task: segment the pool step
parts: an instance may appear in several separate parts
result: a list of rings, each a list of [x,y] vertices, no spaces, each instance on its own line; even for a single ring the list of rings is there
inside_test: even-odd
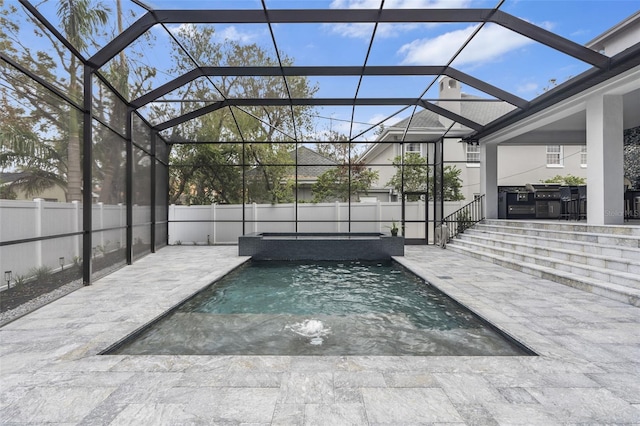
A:
[[[486,220],[467,230],[451,242],[449,249],[527,273],[637,306],[640,306],[640,227],[606,226],[591,227],[584,224],[549,222]]]

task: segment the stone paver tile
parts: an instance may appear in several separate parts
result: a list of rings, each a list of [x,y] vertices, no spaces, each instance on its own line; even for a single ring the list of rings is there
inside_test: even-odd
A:
[[[453,403],[478,404],[488,402],[504,402],[504,397],[480,375],[476,374],[458,373],[433,373],[436,380],[441,383],[441,387]]]
[[[636,374],[611,373],[609,374],[598,374],[588,375],[596,382],[610,390],[613,394],[630,403],[636,404],[640,404],[640,371],[636,371]]]
[[[526,389],[519,387],[508,387],[504,388],[498,388],[498,390],[503,397],[510,403],[515,404],[537,404],[538,402]]]
[[[286,404],[276,403],[275,409],[272,420],[272,426],[284,426],[303,425],[305,416],[305,404]]]
[[[34,424],[51,423],[78,422],[103,401],[113,392],[114,388],[86,387],[38,387],[32,389],[19,399],[3,410],[2,421],[9,423],[30,423]]]
[[[165,389],[172,388],[180,379],[183,374],[174,372],[159,373],[155,372],[145,372],[141,373],[137,373],[128,380],[120,385],[108,398],[108,403],[119,404],[142,403],[156,402],[160,397],[160,393]]]
[[[385,379],[382,373],[378,371],[364,371],[360,372],[342,371],[336,371],[334,374],[334,384],[335,388],[350,388],[373,387],[386,387]]]
[[[109,424],[110,426],[157,425],[195,425],[199,424],[203,425],[207,424],[207,419],[199,417],[192,413],[187,412],[184,404],[129,404],[122,410],[118,414]]]
[[[200,386],[215,387],[236,387],[265,388],[279,388],[281,385],[281,379],[284,373],[243,372],[214,372],[209,372],[187,373],[183,374],[179,381],[174,386],[196,387]]]
[[[123,358],[111,368],[111,371],[153,372],[182,372],[192,367],[195,361],[192,357],[177,356],[171,355],[156,356],[150,355],[137,355],[133,356],[128,356]],[[108,357],[112,355],[104,355]]]
[[[287,356],[239,356],[235,357],[231,357],[229,361],[229,372],[248,372],[253,371],[257,372],[274,373],[289,371],[291,364],[291,357]]]
[[[485,376],[486,380],[494,386],[499,387],[520,387],[524,388],[537,387],[565,387],[582,388],[599,387],[598,383],[593,380],[585,374],[577,373],[552,372],[547,373],[541,372],[533,373],[529,372],[505,371],[504,373],[498,374],[489,374]]]
[[[612,394],[609,390],[600,388],[596,389],[584,388],[533,388],[528,390],[541,404],[552,409],[560,421],[580,423],[637,423],[640,419],[640,407],[632,405]]]
[[[413,372],[393,372],[385,373],[384,375],[387,386],[399,388],[404,387],[416,388],[425,387],[440,387],[440,384],[431,373],[425,372],[415,371]]]
[[[391,424],[396,425],[400,424],[446,422],[460,422],[464,421],[442,390],[431,388],[364,388],[362,391],[365,409],[368,421],[373,424]]]
[[[362,403],[362,393],[360,388],[334,387],[334,399],[336,403]]]
[[[530,405],[524,404],[496,403],[491,403],[483,405],[499,425],[507,425],[548,426],[561,424],[550,411],[550,410],[539,404],[534,404]]]
[[[367,424],[366,414],[362,404],[352,403],[337,403],[333,404],[307,404],[305,408],[305,419],[304,424],[309,426],[322,425],[330,426],[339,425],[363,425]]]
[[[110,397],[95,408],[80,421],[76,426],[109,426],[117,416],[126,408],[128,404],[122,403],[110,403]]]
[[[19,386],[36,387],[110,387],[114,388],[130,379],[135,373],[124,372],[120,373],[104,372],[92,372],[88,373],[84,372],[68,371],[44,371],[31,374],[26,373],[20,374],[2,375],[2,389],[4,390]]]
[[[484,406],[475,404],[454,404],[454,406],[464,420],[464,424],[471,426],[477,425],[488,426],[499,426],[498,422],[493,417],[489,411]]]
[[[158,404],[175,404],[184,405],[186,412],[206,420],[209,424],[226,423],[234,424],[243,423],[261,423],[268,424],[272,420],[279,391],[278,389],[268,388],[200,388],[174,387],[159,392]]]
[[[323,372],[292,372],[284,375],[282,379],[282,386],[280,390],[281,395],[278,402],[287,403],[304,403],[329,404],[334,402],[334,388],[333,373]]]

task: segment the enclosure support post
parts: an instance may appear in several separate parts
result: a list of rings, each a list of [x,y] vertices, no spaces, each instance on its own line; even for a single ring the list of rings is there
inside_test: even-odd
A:
[[[150,132],[151,155],[150,180],[151,183],[150,188],[150,218],[151,222],[150,237],[151,254],[156,252],[156,205],[157,201],[156,198],[157,189],[156,172],[156,143],[155,132]]]
[[[83,102],[83,154],[82,159],[83,169],[82,173],[83,177],[83,235],[82,258],[82,263],[83,285],[91,285],[92,267],[92,168],[93,164],[92,137],[92,81],[94,69],[85,64],[84,69]]]
[[[132,115],[133,109],[129,106],[127,113],[125,126],[126,146],[126,229],[126,241],[127,245],[126,252],[126,263],[130,266],[133,262],[133,154],[132,131]]]

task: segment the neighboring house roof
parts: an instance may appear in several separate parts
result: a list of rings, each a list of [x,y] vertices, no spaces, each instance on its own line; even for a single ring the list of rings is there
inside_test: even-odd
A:
[[[306,147],[302,146],[290,152],[291,158],[295,161],[297,157],[297,164],[299,164],[297,168],[298,177],[309,178],[317,178],[330,168],[326,166],[337,166],[336,162]]]
[[[480,124],[486,124],[513,110],[516,107],[505,102],[486,102],[485,99],[477,96],[461,93],[460,115],[470,120]],[[440,131],[446,128],[440,120],[439,115],[429,110],[423,109],[415,114],[411,120],[410,129],[432,129]],[[393,125],[389,126],[388,130],[395,129],[402,129],[406,128],[410,118],[406,118]],[[477,102],[472,102],[475,100],[480,100]]]

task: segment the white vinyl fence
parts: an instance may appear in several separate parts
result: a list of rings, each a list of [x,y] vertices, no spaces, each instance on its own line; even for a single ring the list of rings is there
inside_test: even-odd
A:
[[[83,204],[78,202],[65,203],[51,202],[37,199],[33,201],[9,200],[0,200],[0,241],[5,242],[80,232],[82,231]],[[82,235],[70,236],[0,246],[0,274],[10,270],[14,279],[19,276],[28,276],[32,270],[45,266],[53,270],[60,269],[60,258],[64,258],[64,268],[70,266],[82,256]],[[118,249],[126,244],[126,204],[106,205],[99,203],[92,205],[93,229],[108,229],[104,231],[96,231],[93,235],[93,251],[98,254]],[[150,206],[134,206],[134,223],[145,223],[150,221]],[[149,243],[149,232],[137,232],[134,227],[134,237]]]
[[[351,216],[349,217],[349,203],[336,203],[264,204],[245,204],[244,218],[246,222],[244,231],[242,222],[243,218],[242,205],[225,205],[169,206],[169,244],[237,244],[238,237],[246,233],[273,232],[296,232],[296,207],[298,224],[297,232],[349,232],[349,218],[351,221],[351,232],[389,232],[392,221],[399,222],[402,214],[400,202],[351,203]],[[418,201],[405,203],[405,213],[407,221],[425,221],[425,202]],[[406,238],[424,238],[426,234],[425,223],[408,223],[405,232]],[[465,202],[444,202],[444,211],[445,216],[460,208]],[[429,230],[430,239],[434,238],[432,225]],[[429,203],[429,212],[433,212],[433,203]]]
[[[392,221],[400,222],[402,204],[395,202],[352,203],[350,218],[348,203],[334,203],[266,204],[245,204],[245,230],[242,223],[242,205],[169,206],[169,244],[237,244],[238,239],[243,233],[264,232],[294,232],[297,207],[298,232],[348,232],[351,219],[351,232],[388,232]],[[41,200],[28,201],[0,200],[0,241],[4,242],[82,232],[83,205],[77,202],[67,203],[48,202]],[[60,268],[59,259],[64,258],[65,269],[82,256],[82,236],[78,235],[0,246],[0,278],[4,271],[12,271],[13,277],[29,275],[30,271],[45,266],[53,270]],[[97,255],[115,250],[126,244],[126,205],[107,205],[99,203],[92,205],[93,229],[108,229],[93,233],[92,251]],[[425,202],[410,202],[405,205],[406,220],[424,221]],[[134,223],[142,224],[150,222],[150,206],[134,206]],[[409,238],[425,238],[425,223],[408,224],[404,235]],[[134,240],[149,244],[150,232],[148,226],[134,227]],[[463,202],[445,202],[445,216],[462,206]],[[429,236],[433,238],[433,226],[429,230]],[[430,202],[429,211],[434,209]]]

